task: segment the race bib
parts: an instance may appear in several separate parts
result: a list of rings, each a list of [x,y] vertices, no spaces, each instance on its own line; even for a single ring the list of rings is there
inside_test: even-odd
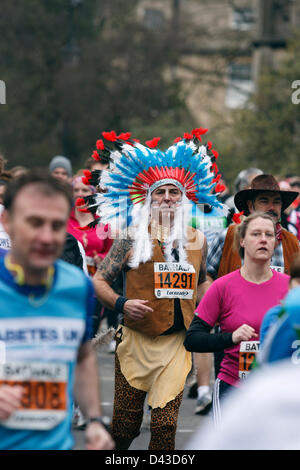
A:
[[[255,358],[259,350],[260,341],[243,341],[240,343],[239,358],[239,379],[245,379],[249,374],[254,364]]]
[[[174,263],[163,262],[161,263],[154,263],[154,276],[155,296],[158,298],[167,298],[172,299],[176,298],[187,299],[192,299],[195,287],[195,270],[193,266],[188,264]]]
[[[94,276],[97,270],[97,266],[96,265],[93,257],[86,256],[86,260],[88,272],[90,276]]]
[[[13,429],[44,430],[52,429],[65,419],[67,407],[67,388],[68,368],[66,364],[54,363],[7,363],[0,366],[0,386],[5,384],[12,386],[21,385],[24,390],[21,407],[17,411],[12,414],[8,420],[1,421],[1,425]]]

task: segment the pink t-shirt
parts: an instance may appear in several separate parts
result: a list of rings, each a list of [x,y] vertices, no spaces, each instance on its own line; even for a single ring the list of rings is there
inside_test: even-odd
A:
[[[87,262],[89,271],[92,275],[95,270],[93,257],[96,253],[103,259],[107,254],[113,244],[113,240],[109,237],[110,231],[105,232],[105,226],[100,223],[97,227],[91,228],[83,231],[79,229],[79,223],[75,216],[75,211],[73,207],[70,216],[67,226],[67,232],[74,236],[76,239],[82,243],[85,253],[87,257]]]
[[[265,314],[269,309],[277,304],[284,298],[288,291],[289,276],[272,270],[273,274],[271,279],[261,284],[255,284],[244,279],[240,273],[239,269],[214,281],[202,299],[195,312],[200,318],[213,327],[218,322],[222,332],[233,332],[243,324],[247,324],[255,329],[255,333],[259,334],[262,321]],[[225,350],[225,355],[222,361],[218,378],[231,385],[235,385],[238,380],[238,364],[239,344]],[[259,337],[253,337],[251,340],[257,341]]]

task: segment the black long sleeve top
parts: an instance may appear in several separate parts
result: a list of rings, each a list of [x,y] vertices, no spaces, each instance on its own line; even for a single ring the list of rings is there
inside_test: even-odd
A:
[[[191,352],[197,352],[201,353],[221,351],[234,345],[232,338],[232,333],[228,332],[220,333],[215,333],[211,334],[212,326],[207,323],[196,315],[195,315],[189,328],[186,333],[186,338],[184,342],[184,345],[187,350]]]

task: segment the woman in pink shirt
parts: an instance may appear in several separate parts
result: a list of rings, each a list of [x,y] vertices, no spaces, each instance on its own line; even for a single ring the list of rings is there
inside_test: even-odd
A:
[[[81,211],[80,209],[84,210],[84,206],[76,206],[76,203],[71,212],[67,227],[67,232],[73,235],[76,239],[82,243],[85,252],[89,274],[94,275],[98,266],[106,255],[112,245],[113,240],[109,238],[109,231],[107,227],[100,223],[95,227],[84,230],[80,229],[80,227],[84,227],[98,218],[98,216],[94,215],[90,212]],[[73,181],[73,194],[75,202],[79,198],[83,198],[92,194],[95,193],[95,187],[83,184],[81,176],[76,176]]]
[[[238,386],[239,381],[246,379],[259,347],[259,333],[262,320],[266,312],[284,298],[288,291],[289,276],[270,269],[270,263],[276,243],[276,229],[273,219],[265,213],[252,213],[237,227],[236,236],[236,246],[243,260],[243,264],[241,268],[216,280],[209,288],[196,309],[195,316],[187,333],[185,343],[186,349],[193,352],[212,352],[226,350],[215,384],[213,396],[213,405],[214,419],[218,421],[220,414],[220,399],[233,387]],[[220,325],[221,333],[209,334],[216,323]]]

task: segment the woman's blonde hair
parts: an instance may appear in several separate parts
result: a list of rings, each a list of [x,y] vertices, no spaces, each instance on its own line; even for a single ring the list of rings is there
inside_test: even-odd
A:
[[[236,226],[234,236],[234,247],[236,251],[238,251],[239,254],[242,259],[244,258],[244,248],[241,246],[240,241],[245,238],[246,233],[249,225],[252,221],[258,218],[262,218],[271,221],[273,225],[274,230],[274,234],[276,237],[276,225],[273,218],[268,214],[263,212],[254,212],[249,215],[250,216],[245,217],[241,223]]]

